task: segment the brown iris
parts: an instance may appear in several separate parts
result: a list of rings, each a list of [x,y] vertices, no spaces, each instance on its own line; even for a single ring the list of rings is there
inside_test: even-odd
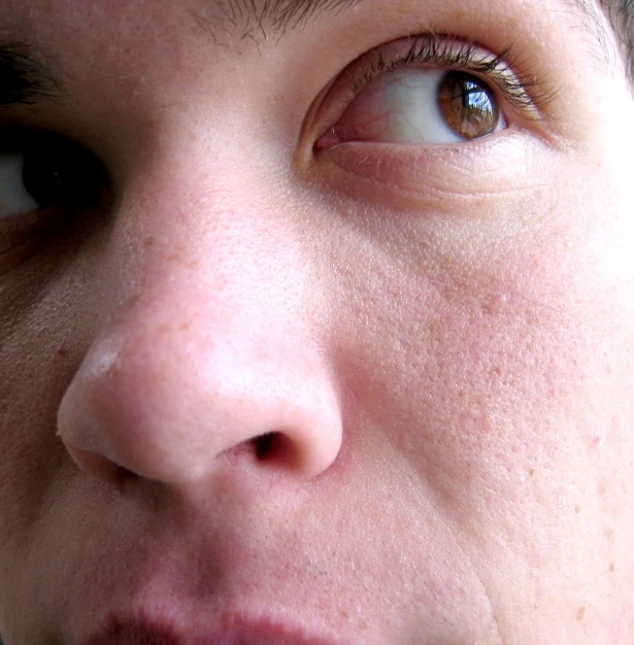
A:
[[[438,106],[445,121],[459,136],[466,140],[474,140],[488,135],[495,131],[499,121],[500,109],[494,92],[486,83],[471,75],[463,72],[453,71],[447,73],[441,82],[438,94]]]

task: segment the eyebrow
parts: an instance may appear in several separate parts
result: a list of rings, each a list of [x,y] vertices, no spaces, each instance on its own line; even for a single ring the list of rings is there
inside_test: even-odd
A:
[[[44,100],[54,100],[56,96],[61,95],[61,88],[50,69],[37,58],[23,43],[0,43],[0,108],[22,104],[29,105]]]
[[[223,36],[240,37],[244,40],[267,40],[270,32],[279,39],[290,31],[304,28],[307,22],[327,13],[337,14],[364,1],[362,0],[208,0],[205,13],[193,13],[196,22],[209,34],[216,44],[222,44]],[[605,14],[605,6],[610,0],[562,0],[562,6],[568,5],[572,10],[580,14],[580,18],[584,21],[584,29],[598,45],[602,56],[607,62],[611,58],[608,46],[609,38],[602,19]]]
[[[205,17],[195,14],[196,21],[217,41],[216,31],[233,34],[237,28],[243,30],[243,39],[256,39],[256,35],[267,38],[267,29],[271,29],[280,37],[288,31],[304,27],[305,23],[323,13],[338,13],[359,4],[363,0],[210,0],[211,14]],[[51,70],[22,43],[0,43],[0,108],[19,105],[29,105],[46,100],[54,100],[62,95],[62,89]],[[588,22],[585,26],[597,42],[607,61],[611,58],[607,46],[608,36],[602,22],[603,4],[599,7],[596,0],[567,0],[568,4],[582,14]]]
[[[242,39],[268,38],[270,32],[279,37],[292,30],[300,29],[309,21],[321,14],[330,13],[335,15],[360,3],[363,0],[210,0],[205,14],[195,14],[197,22],[209,32],[216,42],[221,34],[234,35],[237,30],[241,31]]]

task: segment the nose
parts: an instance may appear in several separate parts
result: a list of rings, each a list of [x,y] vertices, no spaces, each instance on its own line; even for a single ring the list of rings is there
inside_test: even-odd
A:
[[[58,434],[79,468],[96,477],[115,484],[123,474],[169,483],[198,481],[229,462],[262,473],[282,470],[303,478],[314,477],[329,468],[336,458],[342,442],[342,424],[335,380],[319,340],[316,297],[305,260],[291,227],[252,208],[224,209],[220,213],[206,202],[205,209],[178,210],[165,217],[167,205],[175,197],[155,198],[162,206],[149,214],[132,207],[128,216],[123,205],[99,271],[98,286],[106,301],[94,338],[64,396],[58,412]],[[145,218],[126,225],[120,223],[128,217]]]

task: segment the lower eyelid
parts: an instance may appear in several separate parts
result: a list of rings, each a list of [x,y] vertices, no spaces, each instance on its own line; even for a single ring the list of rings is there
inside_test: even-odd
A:
[[[40,253],[46,248],[62,238],[67,229],[77,220],[79,213],[69,211],[61,212],[55,209],[37,210],[25,215],[0,219],[0,276],[7,272],[15,269]]]
[[[34,242],[34,234],[37,229],[43,227],[42,215],[36,211],[28,215],[0,219],[0,274],[9,269],[21,264],[29,254]]]
[[[525,191],[533,193],[539,173],[529,183],[523,170],[541,147],[541,142],[522,132],[513,130],[491,135],[483,139],[461,146],[415,146],[383,144],[351,143],[318,152],[314,161],[319,164],[324,185],[330,189],[341,187],[345,192],[358,199],[381,202],[392,208],[396,203],[419,210],[431,201],[444,209],[443,201],[455,205],[455,199],[490,199],[508,192],[517,193]]]

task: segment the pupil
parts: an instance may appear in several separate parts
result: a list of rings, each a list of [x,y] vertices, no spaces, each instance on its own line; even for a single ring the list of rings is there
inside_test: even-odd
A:
[[[74,142],[55,136],[42,136],[29,141],[24,147],[22,173],[22,181],[25,189],[38,204],[41,209],[72,207],[87,207],[97,205],[102,195],[102,190],[107,180],[103,167],[92,154]]]
[[[66,201],[64,171],[60,163],[41,154],[26,152],[24,163],[22,180],[27,191],[42,208],[58,205]]]

